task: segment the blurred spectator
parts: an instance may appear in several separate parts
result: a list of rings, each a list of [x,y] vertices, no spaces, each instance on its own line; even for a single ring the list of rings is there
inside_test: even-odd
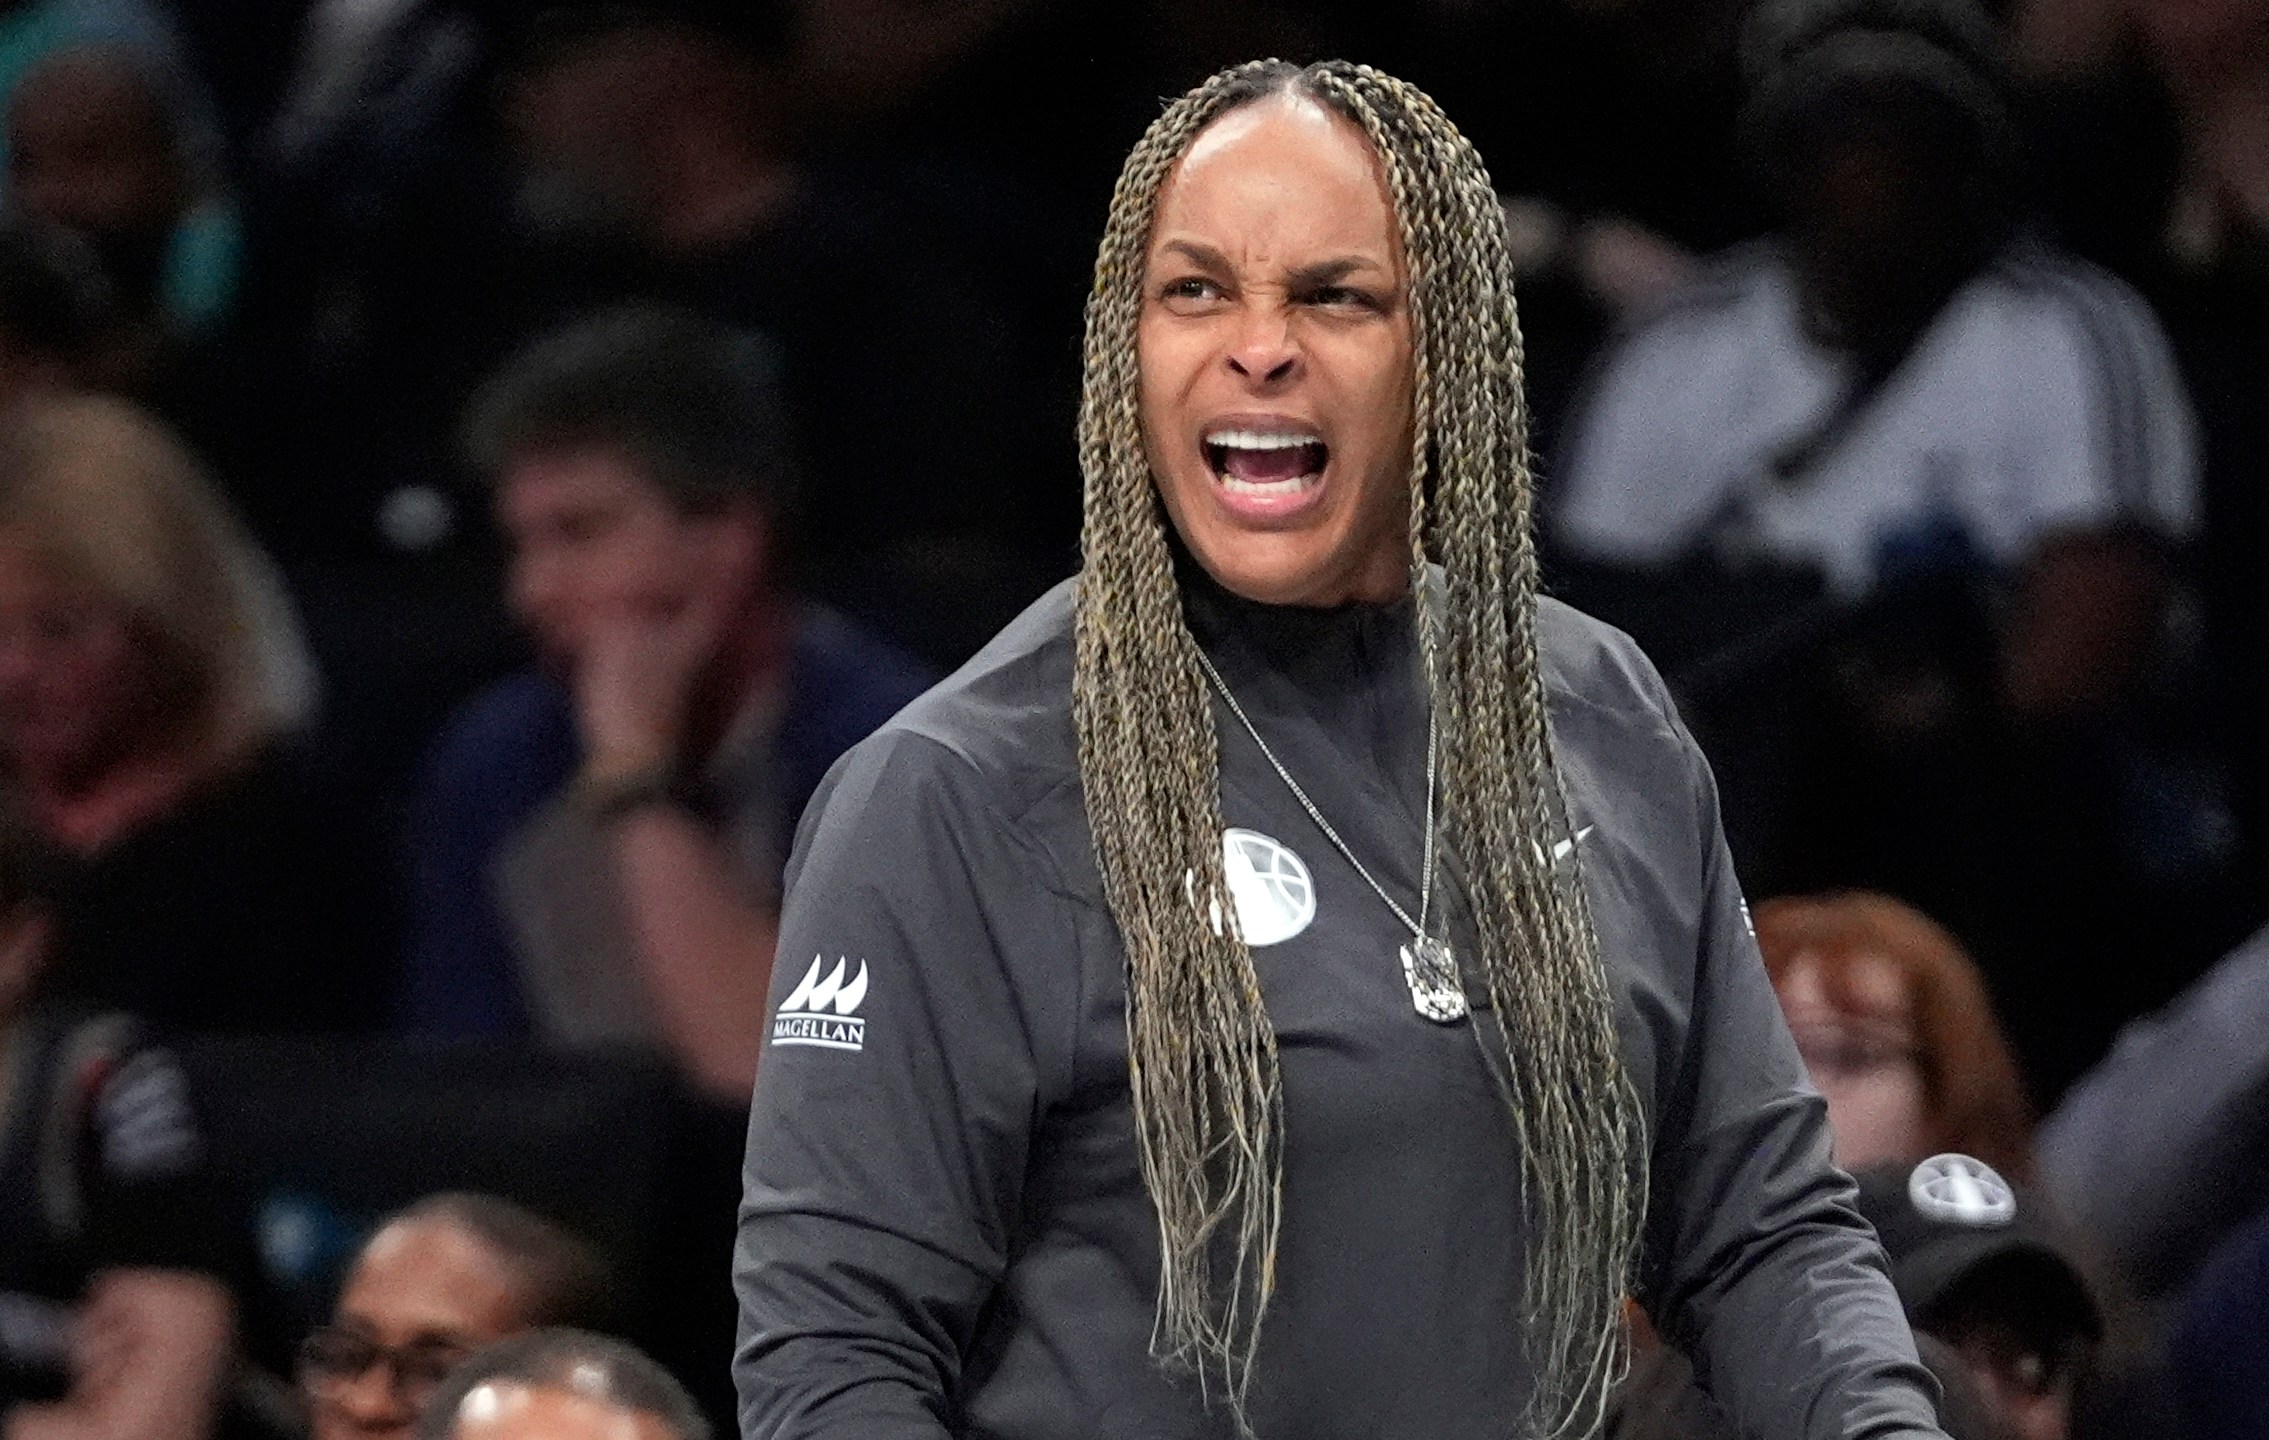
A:
[[[363,583],[397,590],[430,577],[417,573],[436,550],[477,548],[484,527],[460,524],[448,435],[465,394],[514,337],[504,215],[484,110],[494,93],[489,12],[518,10],[480,0],[207,0],[199,24],[211,59],[238,65],[261,43],[299,50],[292,74],[265,77],[282,95],[276,114],[240,155],[247,254],[237,321],[223,343],[222,372],[195,398],[199,434],[262,539],[292,568],[312,560],[392,561],[397,568]]]
[[[220,1279],[226,1248],[208,1192],[204,1152],[182,1073],[170,1053],[149,1043],[128,1016],[76,1007],[45,986],[55,915],[42,846],[13,818],[0,821],[0,1125],[0,1431],[11,1440],[200,1440],[213,1425],[229,1354],[232,1303]]]
[[[2129,1281],[2147,1297],[2164,1297],[2186,1285],[2205,1255],[2247,1217],[2269,1206],[2269,1046],[2263,1040],[2263,1017],[2269,1016],[2269,929],[2248,940],[2162,1011],[2126,1027],[2110,1054],[2073,1087],[2040,1128],[2039,1152],[2043,1176],[2061,1206],[2106,1247]]]
[[[375,131],[392,130],[397,144],[432,122],[481,54],[481,26],[467,7],[430,0],[387,0],[376,5],[357,0],[321,0],[293,5],[287,0],[271,0],[270,9],[291,14],[300,32],[297,56],[256,79],[278,102],[262,143],[285,168],[348,160],[339,147],[370,143]]]
[[[85,46],[116,46],[140,56],[167,96],[169,108],[184,120],[184,139],[203,161],[217,161],[218,137],[210,106],[168,8],[143,0],[0,0],[0,113],[11,112],[14,92],[32,70],[60,51]],[[5,157],[9,139],[6,127],[0,127],[0,159]]]
[[[270,570],[174,440],[148,417],[114,400],[25,396],[0,420],[0,783],[19,793],[34,822],[69,859],[56,904],[58,990],[186,1030],[299,1029],[377,1024],[392,918],[376,844],[331,810],[291,742],[314,706],[314,679],[286,601]]]
[[[1962,1154],[1939,1154],[1917,1165],[1901,1163],[1860,1174],[1860,1210],[1876,1228],[1891,1264],[1893,1279],[1913,1325],[1951,1346],[1966,1364],[2010,1440],[2066,1440],[2071,1435],[2075,1386],[2105,1330],[2103,1311],[2090,1284],[2062,1241],[2042,1221],[2030,1199],[1980,1161]]]
[[[2167,222],[2167,246],[2177,258],[2198,268],[2229,259],[2261,264],[2260,247],[2269,237],[2269,72],[2269,14],[2251,0],[2128,0],[2126,11],[2174,97],[2183,121],[2185,144],[2182,175]]]
[[[2269,1433],[2269,1211],[2237,1231],[2202,1267],[2175,1310],[2166,1349],[2175,1390],[2183,1410],[2188,1440],[2259,1440]]]
[[[1759,169],[1774,178],[1784,215],[1776,243],[1732,255],[1624,342],[1590,400],[1563,464],[1556,514],[1560,539],[1579,553],[1624,564],[1665,564],[1691,554],[1817,569],[1833,595],[1855,600],[1917,568],[1978,565],[2023,575],[2004,639],[2000,680],[2006,701],[2023,714],[2058,713],[2108,696],[2136,665],[2156,614],[2155,552],[2140,536],[2185,534],[2195,519],[2194,461],[2183,396],[2152,318],[2121,285],[2010,233],[2007,166],[2014,139],[1989,22],[1957,0],[1902,6],[1875,0],[1785,0],[1761,12],[1751,44],[1750,132]]]
[[[2119,183],[2101,196],[2100,206],[2138,231],[2130,263],[2164,315],[2200,413],[2205,462],[2205,542],[2200,564],[2208,633],[2230,756],[2236,772],[2245,827],[2260,863],[2269,853],[2269,764],[2257,739],[2269,725],[2269,588],[2257,559],[2269,536],[2269,418],[2260,402],[2262,377],[2269,372],[2269,9],[2254,0],[2115,0],[2101,21],[2113,39],[2123,30],[2135,39],[2174,121],[2174,140],[2164,188],[2152,189],[2144,177],[2113,169]],[[2067,140],[2074,173],[2100,176],[2105,169],[2105,141]],[[2067,123],[2060,132],[2085,137],[2145,128],[2115,109],[2093,128]],[[2096,59],[2111,59],[2118,51],[2098,37]]]
[[[1755,908],[1754,925],[1762,954],[1810,1075],[1828,1102],[1837,1163],[1850,1170],[1955,1150],[1979,1156],[2009,1175],[2029,1176],[2031,1119],[2019,1077],[1975,968],[1952,937],[1925,916],[1886,895],[1850,894],[1770,899]]]
[[[1917,1331],[1914,1338],[1918,1355],[1941,1389],[1940,1424],[1949,1440],[2031,1440],[2021,1435],[1997,1408],[1974,1370],[1966,1363],[1961,1353],[1929,1332]]]
[[[1040,590],[1073,568],[1074,472],[1065,440],[1073,418],[1073,367],[1062,339],[1073,315],[1050,306],[1061,255],[1016,190],[971,167],[929,159],[821,159],[801,149],[789,112],[785,25],[772,8],[655,3],[555,11],[544,16],[509,79],[504,117],[521,276],[538,282],[530,304],[537,319],[628,295],[672,301],[778,341],[789,408],[812,464],[798,515],[813,592],[933,656],[958,661]]]
[[[740,1105],[753,1078],[771,962],[779,882],[796,816],[832,761],[922,689],[920,669],[835,616],[793,598],[779,515],[795,474],[767,356],[755,341],[683,313],[637,306],[597,316],[542,340],[498,375],[475,407],[471,435],[514,548],[510,596],[546,660],[472,701],[443,734],[418,786],[409,838],[416,914],[407,1016],[413,1028],[444,1033],[532,1032],[561,1045],[631,1044],[663,1050],[702,1091]]]
[[[1692,1364],[1642,1321],[1636,1326],[1630,1371],[1609,1400],[1600,1440],[1738,1440],[1731,1422],[1697,1379]],[[2028,1440],[2003,1423],[1968,1364],[1952,1347],[1928,1333],[1914,1334],[1918,1356],[1941,1386],[1940,1425],[1949,1440]]]
[[[119,324],[112,289],[93,252],[79,239],[44,226],[0,221],[0,407],[22,392],[96,388],[119,377],[113,360]]]
[[[94,250],[125,314],[144,333],[143,348],[158,351],[169,342],[210,334],[223,323],[233,300],[242,245],[234,210],[221,189],[213,158],[196,155],[184,131],[189,119],[171,108],[171,99],[145,60],[127,47],[86,45],[56,51],[27,71],[10,98],[7,120],[11,199],[18,213],[76,234]]]
[[[1966,0],[1772,0],[1751,24],[1745,128],[1753,164],[1781,213],[1775,236],[1726,257],[1620,342],[1576,413],[1552,498],[1550,536],[1565,552],[1564,593],[1634,633],[1663,664],[1722,780],[1729,837],[1748,883],[1768,890],[1857,884],[1909,896],[1961,936],[1985,968],[2031,1077],[2050,1095],[2096,1055],[2124,1014],[2162,998],[2225,940],[2200,893],[2228,863],[2226,807],[2154,710],[2167,672],[2169,553],[2196,528],[2198,473],[2191,413],[2160,329],[2135,293],[2019,229],[2010,86],[1990,21]],[[2068,984],[2076,968],[2113,966],[2146,941],[2167,958],[2096,990]]]
[[[789,151],[779,92],[779,17],[761,3],[738,21],[688,5],[553,6],[538,18],[529,49],[512,77],[504,115],[517,172],[516,208],[533,235],[569,250],[618,243],[658,256],[699,256],[731,249],[749,235],[772,229],[798,200],[802,168]]]
[[[308,1337],[300,1349],[299,1378],[312,1420],[312,1440],[406,1440],[419,1413],[459,1362],[499,1340],[544,1325],[606,1323],[615,1307],[604,1263],[582,1240],[540,1216],[492,1196],[450,1193],[426,1198],[383,1223],[364,1246],[347,1277],[331,1323]]]
[[[2259,265],[2258,247],[2269,226],[2269,143],[2262,126],[2269,104],[2260,79],[2269,65],[2269,16],[2255,0],[2019,0],[2012,15],[2017,52],[2050,102],[2047,118],[2075,127],[2077,134],[2042,136],[2052,186],[2082,193],[2056,197],[2068,206],[2078,199],[2077,231],[2150,279],[2160,261],[2204,271],[2230,260]],[[2102,122],[2119,114],[2148,133],[2159,116],[2136,104],[2125,70],[2138,63],[2155,79],[2174,131],[2168,154],[2146,156],[2164,163],[2165,175],[2121,152],[2120,137],[2105,135]],[[2081,176],[2058,173],[2081,159],[2080,147],[2109,142],[2105,175],[2090,187]],[[2118,215],[2094,213],[2116,206]]]
[[[1572,213],[1539,196],[1512,196],[1504,199],[1510,255],[1517,276],[1524,341],[1523,394],[1531,406],[1533,443],[1541,452],[1553,449],[1565,410],[1588,376],[1590,359],[1617,327],[1649,312],[1694,277],[1700,267],[1697,256],[1672,240],[1620,215]]]
[[[709,1440],[710,1427],[676,1378],[633,1347],[600,1335],[566,1329],[546,1329],[495,1345],[458,1367],[420,1417],[417,1440]]]

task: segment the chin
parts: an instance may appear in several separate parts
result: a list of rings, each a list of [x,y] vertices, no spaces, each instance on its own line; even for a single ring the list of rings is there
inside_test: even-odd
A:
[[[1211,534],[1187,545],[1196,561],[1217,584],[1240,598],[1260,604],[1326,607],[1368,597],[1360,593],[1355,570],[1338,560],[1322,537],[1268,532]]]
[[[1224,502],[1211,474],[1160,479],[1159,490],[1171,527],[1184,549],[1213,580],[1234,595],[1254,603],[1325,608],[1356,601],[1387,602],[1406,593],[1408,585],[1407,543],[1395,527],[1367,525],[1364,509],[1349,502],[1357,497],[1325,491],[1314,505],[1292,515],[1244,515]]]

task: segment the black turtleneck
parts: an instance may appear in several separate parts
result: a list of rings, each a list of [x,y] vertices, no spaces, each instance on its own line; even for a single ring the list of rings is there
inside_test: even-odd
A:
[[[757,1084],[735,1275],[744,1321],[737,1367],[746,1436],[790,1437],[1230,1437],[1228,1414],[1150,1356],[1158,1261],[1156,1221],[1141,1182],[1127,1076],[1122,948],[1101,892],[1078,779],[1071,711],[1071,598],[1068,585],[1043,598],[969,665],[840,762],[806,814],[788,877],[771,1039]],[[1548,604],[1542,634],[1555,734],[1587,884],[1614,985],[1626,1055],[1654,1128],[1656,1181],[1641,1296],[1668,1333],[1688,1340],[1736,1420],[1769,1440],[1845,1440],[1935,1433],[1896,1299],[1827,1153],[1827,1130],[1762,973],[1719,837],[1709,776],[1644,662],[1621,636]],[[1325,836],[1228,708],[1216,705],[1232,884],[1279,1043],[1286,1112],[1283,1237],[1251,1405],[1256,1432],[1269,1440],[1508,1435],[1528,1385],[1518,1315],[1525,1232],[1512,1124],[1470,1020],[1438,1025],[1415,1012],[1397,953],[1411,933]],[[1411,604],[1267,608],[1184,575],[1188,622],[1255,728],[1375,880],[1415,916],[1423,836],[1426,718]],[[1461,914],[1446,914],[1451,942],[1472,946]]]

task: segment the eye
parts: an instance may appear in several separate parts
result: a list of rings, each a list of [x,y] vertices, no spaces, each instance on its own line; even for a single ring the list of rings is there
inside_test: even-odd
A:
[[[1223,298],[1225,293],[1219,283],[1205,277],[1192,275],[1169,280],[1159,287],[1158,297],[1161,301],[1177,308],[1204,305]]]
[[[1323,308],[1375,310],[1381,308],[1379,298],[1370,292],[1353,287],[1333,285],[1318,287],[1303,297],[1306,303]]]
[[[440,1386],[452,1369],[471,1352],[466,1346],[443,1340],[423,1339],[402,1351],[400,1362],[401,1374],[406,1387],[429,1394]]]

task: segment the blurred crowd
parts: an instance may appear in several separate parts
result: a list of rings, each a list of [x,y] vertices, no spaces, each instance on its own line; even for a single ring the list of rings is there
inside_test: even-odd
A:
[[[731,1429],[728,1247],[786,855],[803,805],[835,759],[1077,564],[1079,333],[1092,246],[1119,159],[1166,95],[1256,55],[1366,59],[1434,93],[1492,162],[1520,268],[1546,587],[1640,638],[1710,757],[1765,958],[1962,1440],[2269,1436],[2269,929],[2269,463],[2269,2],[2256,0],[1286,0],[624,0],[0,0],[0,1433],[13,1440],[623,1435],[688,1440]],[[1634,1309],[1644,1346],[1612,1433],[1680,1440],[1724,1434],[1700,1378]]]

